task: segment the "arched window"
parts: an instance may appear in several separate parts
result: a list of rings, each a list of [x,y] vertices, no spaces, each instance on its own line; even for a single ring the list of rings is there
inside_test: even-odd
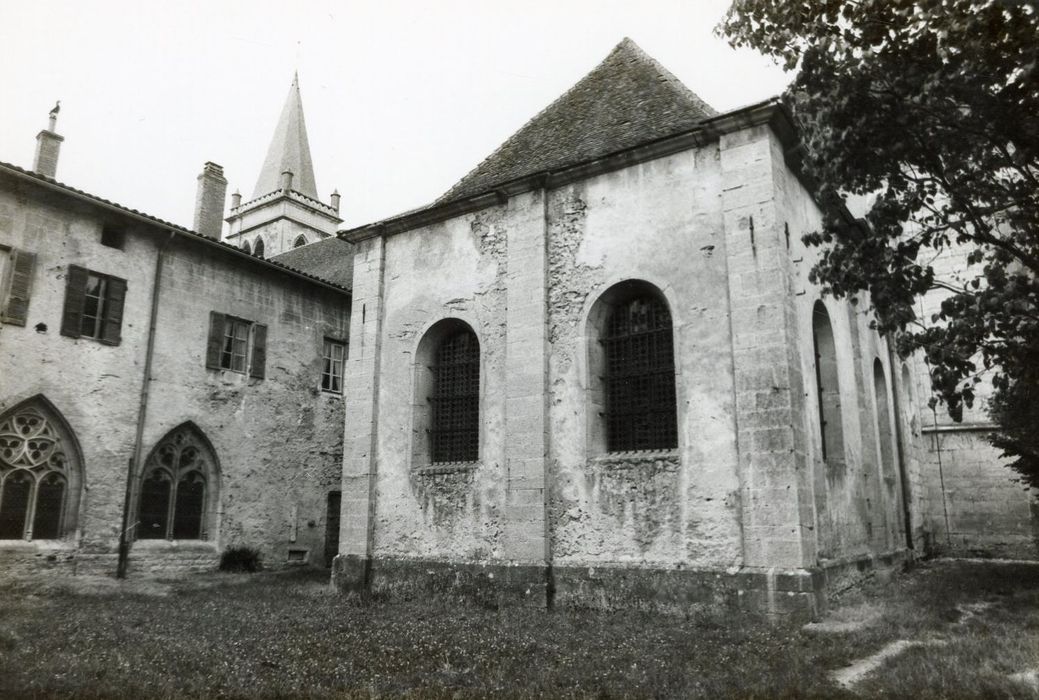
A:
[[[192,424],[185,424],[175,429],[160,441],[147,460],[139,489],[136,537],[140,539],[206,539],[210,528],[211,512],[215,509],[216,461],[208,442]]]
[[[249,242],[247,240],[243,240],[241,244],[241,249],[248,254],[251,255],[252,253]]]
[[[262,238],[257,238],[254,244],[253,255],[260,258],[264,258],[265,250],[264,242]]]
[[[601,416],[601,422],[593,430],[593,448],[610,452],[675,449],[678,443],[673,332],[671,315],[663,295],[654,286],[638,281],[625,281],[607,290],[596,303],[589,318],[590,330],[589,342],[593,413]]]
[[[306,245],[308,242],[305,236],[301,234],[295,240],[293,244],[293,248],[297,248]]]
[[[880,448],[881,474],[889,476],[894,475],[893,440],[891,405],[883,366],[879,358],[875,358],[874,365],[874,388],[876,408],[876,415]]]
[[[813,309],[813,337],[818,398],[822,457],[830,464],[843,463],[844,459],[843,425],[842,421],[837,359],[833,330],[828,314],[822,302],[817,300]]]
[[[416,465],[435,463],[471,462],[479,459],[480,398],[480,348],[478,339],[470,326],[456,319],[447,319],[434,325],[423,338],[417,351],[416,400],[416,434],[414,457]]]
[[[0,539],[57,539],[73,529],[80,487],[78,452],[71,433],[55,410],[43,398],[36,398],[15,407],[0,417]]]

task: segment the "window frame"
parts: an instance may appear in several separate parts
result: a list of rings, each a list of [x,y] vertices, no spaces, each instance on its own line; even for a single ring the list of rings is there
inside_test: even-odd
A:
[[[66,280],[66,291],[62,314],[61,335],[77,339],[83,338],[114,346],[121,344],[121,330],[128,287],[127,280],[113,275],[75,265],[69,265]],[[97,299],[93,314],[86,315],[87,298]],[[93,327],[89,333],[82,332],[85,318],[94,318]],[[88,293],[92,280],[96,280],[101,288],[97,295]]]
[[[256,379],[265,379],[265,372],[267,345],[267,325],[258,322],[213,310],[210,314],[210,319],[205,356],[205,365],[207,369],[244,375]],[[241,368],[235,367],[235,357],[242,357]],[[235,343],[243,343],[242,353],[236,352]],[[235,329],[242,329],[245,337],[239,337]]]
[[[322,392],[338,395],[343,395],[343,383],[345,371],[345,366],[348,356],[348,343],[332,337],[323,337],[322,368],[320,386]],[[337,359],[333,356],[336,349],[341,350],[341,357]],[[332,388],[326,385],[331,384],[338,379],[338,388]],[[336,365],[338,361],[338,375],[336,371]]]

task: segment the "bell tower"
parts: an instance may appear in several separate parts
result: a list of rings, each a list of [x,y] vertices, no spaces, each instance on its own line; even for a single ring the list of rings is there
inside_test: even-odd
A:
[[[230,214],[227,218],[229,229],[223,241],[261,257],[271,257],[296,247],[334,236],[341,219],[338,215],[340,197],[338,192],[333,193],[328,204],[321,202],[318,197],[299,87],[298,75],[295,74],[251,199],[243,202],[239,192],[232,194]]]

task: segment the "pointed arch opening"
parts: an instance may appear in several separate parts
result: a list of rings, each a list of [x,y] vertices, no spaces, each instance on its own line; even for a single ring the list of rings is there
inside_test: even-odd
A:
[[[219,472],[217,458],[207,438],[194,424],[189,422],[174,428],[156,444],[146,461],[139,481],[135,535],[136,539],[178,540],[208,540],[215,528],[216,505],[218,501]]]
[[[257,238],[254,244],[253,255],[260,258],[265,258],[265,247],[264,242],[262,238]]]
[[[480,417],[480,342],[470,325],[458,319],[443,319],[432,326],[422,338],[416,352],[413,446],[413,464],[418,467],[434,464],[475,462],[479,459]]]
[[[252,254],[252,250],[248,241],[244,239],[241,244],[241,250],[250,255]]]
[[[78,444],[63,417],[43,396],[37,396],[10,409],[0,416],[0,540],[57,540],[74,531],[82,484],[82,463]]]
[[[821,454],[824,461],[831,466],[844,463],[844,441],[838,365],[833,329],[828,312],[821,301],[816,301],[813,310],[812,322],[819,415],[818,415],[821,444]]]
[[[662,292],[652,284],[639,280],[628,280],[610,287],[596,301],[591,310],[588,322],[589,388],[591,421],[590,448],[593,454],[650,450],[671,450],[678,447],[676,379],[673,324],[669,306]]]
[[[305,235],[301,235],[297,236],[293,244],[293,248],[303,247],[301,246],[307,245],[308,241]]]
[[[883,364],[879,358],[875,358],[873,369],[877,427],[879,443],[879,452],[882,476],[893,477],[895,473],[894,452],[894,432],[892,428],[893,411]]]

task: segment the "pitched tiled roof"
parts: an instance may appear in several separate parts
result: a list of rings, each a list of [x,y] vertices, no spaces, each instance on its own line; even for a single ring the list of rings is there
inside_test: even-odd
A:
[[[230,244],[215,240],[175,224],[72,187],[54,179],[9,163],[0,161],[0,174],[5,174],[31,182],[35,181],[39,185],[91,204],[97,207],[113,211],[155,226],[159,230],[173,231],[199,243],[218,247],[234,255],[240,262],[270,269],[277,269],[294,276],[349,292],[351,286],[339,284],[306,271],[296,269],[284,263],[255,257]]]
[[[497,185],[536,173],[570,166],[690,129],[716,112],[663,67],[639,48],[631,39],[625,38],[595,69],[530,121],[437,201],[443,202],[491,190]]]
[[[354,246],[350,243],[335,237],[299,247],[272,257],[272,261],[326,280],[347,289],[352,289],[353,264]]]

